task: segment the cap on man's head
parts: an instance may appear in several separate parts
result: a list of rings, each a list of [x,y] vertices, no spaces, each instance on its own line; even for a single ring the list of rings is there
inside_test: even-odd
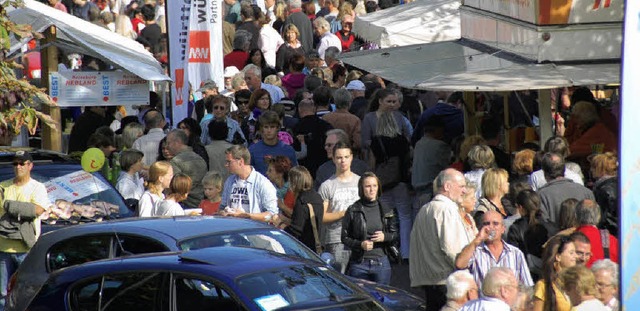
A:
[[[20,162],[22,163],[28,161],[33,162],[33,159],[29,152],[27,151],[20,150],[15,153],[13,160],[13,162]]]
[[[202,82],[199,89],[195,91],[199,92],[202,92],[206,90],[218,90],[218,88],[216,84],[213,80],[206,80]]]
[[[320,59],[320,57],[319,52],[311,50],[313,51],[309,51],[306,56],[307,59]]]
[[[364,91],[366,90],[365,86],[363,82],[359,80],[351,80],[353,81],[349,82],[345,89],[349,90]]]
[[[237,67],[233,66],[229,66],[224,69],[224,78],[231,78],[235,76],[236,74],[240,72]]]

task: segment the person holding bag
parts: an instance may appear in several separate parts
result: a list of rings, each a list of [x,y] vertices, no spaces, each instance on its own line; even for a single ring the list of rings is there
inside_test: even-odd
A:
[[[388,256],[399,256],[393,242],[398,239],[398,226],[396,211],[378,200],[381,193],[380,181],[376,175],[370,172],[365,172],[359,180],[358,185],[360,199],[348,208],[343,219],[341,237],[342,243],[351,249],[351,253],[347,275],[358,278],[370,280],[382,284],[389,284],[391,277],[391,268]]]
[[[292,191],[295,197],[295,202],[291,218],[291,224],[284,229],[286,231],[308,247],[321,255],[322,250],[320,234],[322,227],[324,211],[323,200],[319,194],[313,190],[313,179],[307,169],[302,166],[295,166],[289,170],[289,190]]]

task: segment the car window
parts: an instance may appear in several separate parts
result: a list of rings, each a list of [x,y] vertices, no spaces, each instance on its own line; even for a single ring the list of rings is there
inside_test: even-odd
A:
[[[63,268],[88,262],[97,260],[110,258],[111,246],[111,235],[98,235],[94,236],[83,236],[71,238],[54,244],[49,250],[47,256],[47,267],[50,272]]]
[[[291,256],[304,258],[316,261],[321,261],[316,254],[294,238],[276,229],[257,229],[255,230],[249,230],[234,232],[230,232],[197,237],[180,241],[178,246],[183,250],[192,250],[211,247],[224,246],[233,246],[248,247],[268,250]]]
[[[79,311],[91,311],[95,310],[106,311],[137,310],[141,310],[150,311],[167,309],[162,307],[163,304],[168,304],[167,293],[162,290],[162,281],[164,274],[157,272],[130,272],[125,274],[111,274],[85,281],[83,281],[70,290],[69,299],[70,310]]]
[[[139,254],[153,253],[169,251],[170,249],[164,245],[157,241],[152,239],[143,237],[119,234],[116,234],[117,240],[116,239],[115,252],[115,257],[128,256],[128,255]]]
[[[236,281],[240,291],[251,299],[263,310],[273,310],[281,308],[296,309],[313,306],[318,309],[323,309],[323,305],[332,310],[349,310],[347,309],[335,308],[342,303],[348,301],[356,306],[360,303],[367,306],[366,310],[381,310],[366,293],[346,283],[344,279],[331,269],[323,266],[315,267],[304,265],[300,265],[276,270],[259,272],[241,277]],[[356,310],[364,310],[362,306]]]
[[[175,276],[175,283],[176,303],[177,311],[198,311],[221,310],[229,311],[244,310],[241,303],[233,297],[221,286],[211,282],[184,276]]]

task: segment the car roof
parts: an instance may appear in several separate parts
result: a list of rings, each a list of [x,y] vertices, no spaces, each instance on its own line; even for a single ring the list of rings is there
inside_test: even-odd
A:
[[[74,282],[82,278],[112,273],[122,273],[130,271],[166,271],[192,273],[211,276],[220,279],[232,280],[243,275],[264,271],[270,271],[305,264],[318,267],[318,263],[284,255],[274,252],[260,249],[226,246],[201,249],[182,252],[173,252],[146,254],[95,261],[58,270],[50,274],[50,279],[58,283]]]
[[[11,166],[14,156],[17,151],[24,151],[29,152],[31,156],[36,168],[39,163],[79,163],[77,160],[63,153],[53,151],[49,150],[39,149],[28,147],[22,147],[0,146],[0,166]]]
[[[245,231],[248,229],[276,229],[266,224],[248,219],[229,217],[205,216],[177,216],[173,217],[158,217],[140,218],[138,217],[83,224],[76,226],[57,230],[47,234],[79,235],[91,233],[106,232],[117,232],[139,230],[141,229],[148,232],[153,231],[172,238],[178,241],[189,238],[216,233],[235,231]]]

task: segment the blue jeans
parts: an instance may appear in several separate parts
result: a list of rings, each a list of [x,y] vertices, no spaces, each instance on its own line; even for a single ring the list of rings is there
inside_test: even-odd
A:
[[[400,252],[403,259],[408,259],[410,250],[410,238],[413,222],[413,199],[409,191],[408,185],[405,183],[400,183],[390,190],[383,192],[379,200],[388,207],[395,208],[398,214],[400,236]]]
[[[8,283],[10,278],[17,269],[24,259],[27,253],[10,253],[0,252],[0,311],[4,310],[6,300]]]
[[[390,284],[391,276],[391,269],[389,261],[387,257],[383,256],[375,259],[368,259],[364,258],[361,263],[351,262],[349,268],[348,275],[353,277],[372,281],[378,283],[386,285]]]

